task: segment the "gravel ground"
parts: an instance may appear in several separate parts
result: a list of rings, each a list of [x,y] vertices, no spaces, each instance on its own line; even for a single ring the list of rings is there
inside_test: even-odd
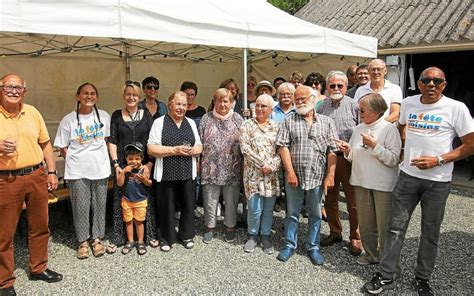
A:
[[[149,247],[146,255],[138,256],[135,251],[125,256],[120,253],[82,260],[77,260],[71,214],[66,203],[51,205],[50,224],[52,235],[49,246],[49,267],[64,274],[64,281],[57,283],[30,282],[27,278],[28,261],[25,235],[15,237],[16,274],[17,278],[15,287],[19,295],[53,295],[72,294],[81,295],[92,294],[96,295],[123,294],[139,295],[158,294],[333,294],[341,295],[360,294],[360,288],[376,270],[375,266],[362,267],[356,264],[356,258],[350,255],[347,248],[348,230],[347,212],[342,212],[345,242],[322,249],[327,263],[321,267],[313,266],[302,248],[285,264],[276,260],[277,253],[267,256],[260,248],[251,254],[243,253],[243,246],[246,236],[243,228],[239,229],[238,239],[232,244],[224,242],[222,233],[209,245],[202,244],[203,220],[198,218],[195,249],[189,250],[176,244],[168,254]],[[437,263],[432,280],[432,286],[439,295],[470,295],[474,289],[472,281],[472,252],[474,239],[472,206],[474,191],[452,191],[448,202],[441,236]],[[408,231],[402,257],[403,272],[397,283],[397,288],[385,295],[414,294],[412,282],[415,265],[420,225],[420,207],[415,212]],[[283,213],[277,213],[274,222],[275,232],[272,237],[277,251],[281,246],[281,234]],[[300,247],[306,237],[307,219],[301,219]],[[328,225],[323,222],[322,235],[329,234]]]

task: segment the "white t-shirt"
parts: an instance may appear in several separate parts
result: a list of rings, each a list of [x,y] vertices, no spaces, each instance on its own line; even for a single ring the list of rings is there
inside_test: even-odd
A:
[[[53,146],[60,148],[68,148],[65,163],[65,172],[64,179],[69,180],[85,179],[94,180],[108,178],[111,173],[110,163],[105,138],[110,136],[110,117],[108,113],[100,109],[99,112],[101,125],[98,119],[95,111],[85,115],[79,114],[79,124],[77,120],[76,110],[68,114],[60,122]]]
[[[165,116],[161,116],[154,121],[150,132],[148,140],[148,144],[161,145],[162,138],[162,134]],[[157,180],[157,182],[161,182],[163,175],[163,158],[156,157],[155,162],[153,178]],[[195,138],[195,145],[202,145],[200,138],[195,121],[185,116],[184,120],[187,120],[191,127]],[[193,157],[192,166],[192,179],[194,180],[197,175],[197,157]]]
[[[401,104],[403,99],[403,95],[400,86],[397,85],[390,82],[389,80],[385,79],[384,85],[382,89],[379,93],[384,99],[387,105],[388,109],[384,112],[383,119],[390,115],[390,110],[391,104],[396,103]],[[364,85],[359,87],[356,92],[354,98],[357,102],[365,95],[370,93],[374,93],[370,86],[370,81]]]
[[[442,167],[438,166],[425,170],[420,170],[416,166],[410,166],[410,151],[412,147],[421,148],[421,156],[435,156],[442,155],[451,151],[453,142],[456,135],[461,137],[474,132],[474,122],[465,104],[444,96],[437,102],[433,104],[422,104],[420,100],[421,95],[415,95],[404,99],[401,106],[401,110],[399,123],[407,126],[404,156],[404,160],[401,165],[401,170],[410,175],[418,178],[442,182],[450,182],[452,177],[453,163],[451,162]]]

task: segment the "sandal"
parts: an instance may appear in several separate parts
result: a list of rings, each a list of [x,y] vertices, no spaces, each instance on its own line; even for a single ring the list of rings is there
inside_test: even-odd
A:
[[[89,257],[89,246],[87,241],[85,241],[79,245],[77,252],[77,258],[80,259],[85,259]]]
[[[109,244],[106,249],[106,251],[108,254],[112,254],[116,253],[117,249],[117,246],[114,244]]]
[[[131,250],[132,250],[134,246],[134,242],[127,242],[122,249],[122,251],[121,251],[123,255],[129,254]]]
[[[149,243],[150,247],[155,248],[157,248],[159,245],[160,244],[158,240],[156,239],[151,239]]]
[[[95,257],[100,257],[104,255],[105,251],[106,251],[104,246],[100,240],[98,239],[96,239],[92,244],[92,252]]]
[[[187,249],[192,249],[194,247],[194,243],[193,239],[189,239],[187,240],[183,240],[183,246]]]
[[[170,251],[171,247],[166,241],[162,241],[160,246],[160,250],[164,252],[168,252]]]
[[[147,251],[146,247],[144,243],[138,243],[137,246],[137,251],[138,255],[144,255],[148,252]]]

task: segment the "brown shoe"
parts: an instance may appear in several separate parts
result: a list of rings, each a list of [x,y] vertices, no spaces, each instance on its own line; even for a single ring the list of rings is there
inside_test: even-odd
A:
[[[103,256],[106,250],[105,247],[99,239],[96,239],[92,244],[92,252],[95,257],[99,257]]]
[[[350,243],[349,246],[349,250],[351,255],[356,256],[358,256],[362,253],[362,249],[361,242],[362,241],[353,239]]]
[[[336,243],[342,242],[342,237],[339,237],[331,234],[320,242],[320,245],[325,247],[326,246],[330,246]]]
[[[87,241],[85,241],[79,245],[77,252],[77,258],[80,259],[85,259],[89,257],[89,246]]]

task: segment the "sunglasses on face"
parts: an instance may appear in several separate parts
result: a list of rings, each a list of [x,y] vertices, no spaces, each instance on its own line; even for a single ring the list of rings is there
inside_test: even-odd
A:
[[[138,86],[136,87],[140,87],[140,82],[137,81],[127,80],[126,79],[125,84],[126,86],[133,85]]]
[[[158,90],[159,88],[159,87],[155,85],[146,85],[145,88],[147,90],[153,90],[151,89]]]
[[[329,85],[330,89],[335,89],[337,87],[339,89],[341,89],[345,86],[341,84],[331,84]]]
[[[432,81],[437,86],[445,82],[445,79],[441,78],[435,78],[423,77],[418,80],[425,85],[427,85]]]

